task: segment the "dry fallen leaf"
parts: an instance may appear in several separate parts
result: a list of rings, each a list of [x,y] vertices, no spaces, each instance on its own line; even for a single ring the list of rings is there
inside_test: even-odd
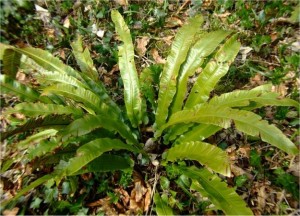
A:
[[[151,54],[155,62],[159,64],[165,64],[166,60],[161,57],[158,53],[157,49],[153,48],[151,51]]]
[[[170,28],[179,27],[183,25],[183,23],[179,18],[172,16],[174,17],[170,17],[166,19],[166,23],[165,27]]]
[[[115,0],[116,3],[122,6],[127,6],[128,5],[128,1],[126,0]]]
[[[251,85],[255,86],[262,85],[264,82],[264,78],[263,80],[262,74],[261,76],[258,72],[254,77],[250,78],[250,81]]]
[[[244,63],[245,62],[248,55],[248,53],[250,53],[253,49],[250,47],[245,47],[241,46],[243,47],[240,47],[239,53],[240,52],[242,56],[242,60],[240,60]]]
[[[139,56],[141,56],[145,55],[145,54],[147,50],[147,48],[146,47],[150,40],[150,38],[146,36],[141,37],[143,38],[139,38],[136,40],[137,46],[137,52]]]
[[[276,86],[272,86],[272,92],[274,92],[278,93],[281,98],[285,97],[287,94],[288,87],[286,87],[284,83],[282,83]]]
[[[70,21],[68,16],[67,16],[64,21],[63,24],[63,25],[65,28],[69,28],[70,26]]]
[[[3,211],[3,215],[6,216],[16,216],[19,210],[19,208],[17,207],[14,208],[9,210],[8,209]]]

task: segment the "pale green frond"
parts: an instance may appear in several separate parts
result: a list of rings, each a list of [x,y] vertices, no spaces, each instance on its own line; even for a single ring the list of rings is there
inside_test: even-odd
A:
[[[190,49],[186,58],[186,60],[181,67],[179,74],[177,85],[177,90],[172,106],[171,113],[174,113],[182,109],[183,103],[187,93],[188,79],[191,76],[195,73],[197,69],[201,66],[203,62],[205,57],[209,56],[219,45],[230,33],[230,32],[220,30],[212,32],[205,34],[203,34],[200,38]]]
[[[76,41],[72,42],[71,44],[72,50],[73,48],[73,53],[78,64],[82,72],[86,74],[91,78],[96,81],[98,81],[98,73],[96,69],[93,64],[93,61],[90,55],[88,48],[83,49],[82,40],[81,36],[78,36]]]
[[[1,203],[1,207],[3,208],[8,204],[11,202],[16,200],[26,193],[42,184],[55,177],[55,174],[47,174],[49,175],[45,175],[39,178],[23,189],[18,192],[17,193],[13,198],[6,200],[2,202]]]
[[[60,137],[61,135],[63,140],[67,140],[69,137],[74,136],[81,136],[89,133],[94,130],[98,128],[104,128],[111,131],[116,131],[131,144],[137,144],[137,140],[134,137],[128,126],[123,122],[121,120],[112,118],[112,116],[106,115],[91,115],[87,114],[82,118],[75,120],[62,131],[59,133]]]
[[[86,83],[89,89],[99,97],[101,101],[102,101],[110,107],[116,114],[121,115],[121,111],[117,104],[114,102],[108,94],[102,82],[100,81],[95,82],[95,81],[86,75],[84,74],[82,74],[82,76]]]
[[[139,83],[138,76],[134,60],[134,48],[131,37],[129,29],[120,13],[116,10],[113,10],[111,14],[112,21],[114,22],[116,31],[120,38],[123,43],[122,45],[118,46],[119,51],[118,56],[119,54],[119,63],[118,63],[120,71],[124,86],[124,99],[128,118],[134,127],[136,127],[141,124],[144,118],[145,114],[145,110],[143,104],[144,103],[141,96]]]
[[[156,206],[155,205],[156,214],[159,216],[175,215],[174,214],[172,208],[168,206],[169,205],[165,202],[163,200],[158,193],[155,193],[153,199],[154,202]]]
[[[104,154],[95,159],[86,166],[85,169],[81,169],[72,175],[78,175],[91,172],[91,173],[100,172],[104,172],[120,170],[132,170],[134,164],[133,160],[129,158],[125,158],[120,156],[108,154]]]
[[[290,106],[299,107],[299,103],[293,100],[287,98],[281,99],[280,99],[278,94],[274,92],[270,92],[272,87],[270,83],[266,85],[260,86],[260,88],[255,88],[251,90],[238,90],[233,92],[222,94],[223,95],[213,97],[209,102],[209,104],[219,106],[236,107],[247,106],[249,105],[251,101],[259,103],[260,106],[272,105],[281,106]]]
[[[201,141],[211,136],[223,128],[214,125],[206,124],[197,124],[199,125],[194,125],[194,126],[190,128],[190,130],[185,133],[184,133],[179,137],[176,139],[175,143],[178,143],[192,141]]]
[[[40,132],[27,137],[26,139],[21,141],[17,143],[18,148],[21,149],[27,148],[28,146],[36,144],[43,140],[55,135],[57,132],[57,130],[53,129],[45,129],[47,130],[43,130]]]
[[[25,123],[19,126],[12,130],[11,130],[1,133],[0,139],[1,141],[9,137],[19,133],[26,132],[26,131],[42,127],[47,128],[53,128],[53,129],[66,126],[67,125],[72,121],[72,117],[65,115],[49,115],[45,116],[41,116],[33,118],[28,119]]]
[[[72,175],[78,171],[83,167],[95,159],[103,154],[103,153],[114,150],[120,150],[122,149],[131,151],[136,152],[137,150],[136,148],[130,145],[124,143],[117,139],[103,138],[99,139],[97,139],[85,144],[78,148],[77,152],[75,157],[70,159],[68,163],[63,169],[58,172],[58,179],[63,177],[66,176]]]
[[[9,109],[5,112],[6,114],[15,113],[21,113],[27,116],[33,117],[37,117],[41,115],[60,114],[71,114],[77,117],[79,117],[83,115],[83,111],[80,109],[73,107],[54,104],[35,103],[31,103],[26,102],[18,104],[17,105],[10,109]]]
[[[162,129],[166,128],[173,125],[181,123],[188,123],[192,122],[210,124],[225,128],[230,127],[233,121],[237,129],[249,135],[254,136],[261,137],[262,140],[271,144],[288,153],[293,155],[298,153],[298,150],[294,143],[293,143],[277,128],[273,125],[268,124],[268,121],[262,120],[260,116],[248,111],[242,110],[231,109],[231,108],[206,104],[204,105],[197,106],[193,109],[180,111],[172,115],[168,123],[163,126]],[[157,131],[157,136],[162,131]]]
[[[49,71],[56,71],[62,73],[67,73],[67,74],[76,78],[80,80],[82,80],[82,79],[79,73],[69,66],[68,66],[48,52],[44,50],[36,48],[30,47],[26,47],[24,48],[14,48],[15,51],[27,56],[32,59],[38,64],[45,69]]]
[[[3,60],[4,53],[6,49],[13,49],[14,47],[10,45],[2,43],[0,43],[0,60]]]
[[[15,78],[18,71],[20,64],[21,56],[22,55],[17,52],[16,52],[12,49],[5,49],[4,53],[3,54],[3,64],[2,73],[3,73],[12,78]]]
[[[185,175],[192,179],[197,181],[200,185],[198,187],[194,184],[193,190],[194,188],[201,193],[201,192],[205,191],[203,195],[208,197],[211,201],[217,208],[222,210],[225,214],[230,215],[253,215],[252,211],[246,205],[245,201],[237,194],[233,188],[229,188],[226,183],[221,180],[217,175],[211,173],[205,169],[199,169],[193,166],[194,167],[180,167],[180,169],[183,173]]]
[[[176,145],[168,150],[166,156],[166,160],[172,162],[178,160],[178,159],[195,160],[202,164],[202,165],[206,166],[216,172],[221,174],[225,176],[230,176],[231,174],[230,169],[230,165],[229,160],[226,153],[221,149],[211,144],[203,142],[197,141],[192,141],[188,142],[182,142]]]
[[[189,19],[187,23],[181,28],[179,30],[175,37],[174,41],[172,45],[170,53],[167,58],[166,65],[165,63],[164,69],[161,75],[159,89],[158,102],[158,106],[156,112],[156,116],[155,123],[157,128],[161,127],[166,121],[169,115],[169,107],[171,104],[175,95],[176,91],[177,78],[179,74],[180,68],[182,64],[186,59],[189,49],[195,39],[195,35],[199,32],[200,28],[199,28],[203,21],[203,18],[200,16],[196,16],[196,17]]]
[[[77,102],[82,103],[93,110],[97,113],[103,113],[107,114],[111,112],[108,106],[101,101],[100,102],[100,98],[91,91],[84,89],[85,88],[80,88],[65,84],[54,84],[54,85],[47,87],[43,90],[43,94],[54,93],[71,99]]]
[[[0,81],[1,91],[2,95],[4,93],[11,95],[17,96],[20,100],[29,101],[35,101],[39,100],[39,98],[40,94],[36,91],[29,87],[16,81],[5,75],[0,74]]]
[[[232,36],[231,38],[227,40],[225,44],[219,49],[214,58],[210,60],[198,77],[194,85],[191,90],[186,102],[185,107],[187,109],[191,108],[197,104],[206,102],[209,98],[210,93],[214,88],[217,83],[227,72],[231,63],[232,63],[240,48],[240,43],[236,40],[236,36]]]
[[[184,123],[182,124],[178,124],[174,125],[167,130],[165,135],[164,136],[164,143],[166,144],[173,140],[174,140],[179,136],[190,130],[190,129],[194,124],[195,123],[190,123],[186,124]]]
[[[35,146],[30,146],[27,151],[27,155],[25,157],[29,159],[30,160],[32,160],[37,157],[40,157],[46,154],[51,152],[60,145],[55,141],[53,140],[47,141],[49,140],[44,140],[40,142]]]
[[[155,86],[158,85],[159,81],[159,76],[161,72],[161,65],[153,65],[151,66],[146,68],[141,72],[140,77],[141,92],[148,101],[149,101],[152,106],[153,110],[155,110],[157,106],[156,101],[156,99]]]
[[[72,76],[69,75],[65,73],[54,71],[43,71],[43,72],[36,75],[35,76],[41,84],[42,83],[52,84],[55,83],[62,83],[70,85],[81,88],[87,88],[87,86],[82,82]]]

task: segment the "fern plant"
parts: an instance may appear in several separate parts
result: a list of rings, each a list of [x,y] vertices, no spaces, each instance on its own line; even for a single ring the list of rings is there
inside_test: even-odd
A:
[[[237,35],[227,31],[220,30],[207,33],[200,30],[203,20],[200,15],[192,18],[178,31],[163,69],[160,74],[159,66],[153,65],[138,74],[134,61],[134,48],[129,29],[119,12],[112,10],[112,18],[118,35],[122,43],[119,47],[119,67],[124,86],[124,109],[114,102],[108,94],[94,66],[88,50],[82,46],[82,41],[80,37],[72,44],[73,53],[80,68],[80,72],[62,63],[59,59],[40,49],[29,47],[19,48],[2,44],[0,56],[3,63],[3,73],[0,78],[2,92],[17,96],[21,102],[5,111],[5,115],[16,113],[24,114],[27,118],[12,129],[1,134],[1,139],[5,140],[25,131],[30,135],[17,144],[18,149],[26,151],[22,157],[14,159],[14,162],[25,159],[30,160],[51,161],[55,171],[36,180],[20,191],[12,200],[15,200],[32,189],[52,179],[59,183],[64,177],[86,173],[132,168],[132,161],[111,153],[112,151],[123,150],[148,155],[143,149],[144,144],[140,143],[143,131],[141,127],[153,124],[154,134],[153,140],[159,144],[167,144],[169,148],[162,156],[161,166],[172,164],[173,168],[192,180],[191,189],[199,191],[202,195],[208,197],[215,206],[227,214],[253,214],[233,188],[228,188],[218,175],[231,176],[230,165],[226,152],[212,144],[202,141],[223,128],[234,127],[238,130],[252,136],[256,136],[287,153],[294,155],[298,153],[297,147],[278,129],[250,110],[267,105],[292,106],[298,107],[298,103],[290,99],[279,99],[276,93],[271,92],[271,85],[267,84],[250,90],[239,90],[210,98],[210,94],[218,82],[227,72],[239,50],[240,44],[237,40]],[[19,66],[25,68],[30,67],[35,69],[34,77],[38,80],[39,86],[29,86],[18,82],[15,78]],[[156,191],[154,198],[157,214],[162,215],[174,212]],[[180,160],[198,161],[201,166],[186,166],[178,165]],[[153,111],[155,118],[152,122],[151,113],[147,115],[147,103]],[[189,81],[189,77],[194,77],[194,84]],[[159,85],[158,94],[153,85]],[[6,206],[12,199],[1,204]]]

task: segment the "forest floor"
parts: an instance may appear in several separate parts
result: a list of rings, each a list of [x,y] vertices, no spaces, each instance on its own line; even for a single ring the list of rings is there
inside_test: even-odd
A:
[[[201,0],[169,1],[165,0],[133,1],[127,0],[103,1],[41,0],[31,1],[3,0],[1,4],[1,42],[18,46],[29,45],[47,50],[68,64],[75,67],[70,44],[78,34],[82,36],[85,46],[89,47],[95,65],[107,89],[117,103],[122,103],[122,87],[117,61],[117,47],[118,43],[110,16],[111,10],[115,8],[120,10],[131,31],[136,51],[136,63],[140,72],[143,67],[153,63],[164,63],[175,34],[190,16],[201,13],[205,20],[203,29],[209,31],[220,29],[237,31],[242,45],[238,56],[227,74],[218,85],[214,93],[217,95],[237,89],[249,89],[267,83],[272,83],[275,91],[286,97],[299,101],[299,70],[300,54],[299,7],[296,0],[253,1],[231,0]],[[229,186],[234,187],[256,215],[288,215],[299,211],[299,177],[300,171],[299,156],[291,156],[257,139],[252,139],[233,129],[226,129],[208,139],[227,152],[232,163],[232,177],[226,179]],[[72,181],[76,186],[65,184],[60,189],[46,186],[37,188],[30,194],[32,198],[25,204],[3,212],[4,215],[29,214],[64,214],[67,208],[72,214],[99,214],[98,206],[104,206],[104,211],[116,214],[126,211],[115,205],[120,198],[117,193],[130,200],[129,192],[133,187],[134,182],[145,181],[139,174],[124,171],[111,173],[98,173],[76,177]],[[255,110],[255,112],[282,130],[296,145],[300,145],[299,124],[299,113],[292,107],[266,107]],[[4,163],[1,165],[1,193],[9,197],[30,179],[21,177],[31,168],[16,164],[13,173],[2,172]],[[207,210],[205,202],[201,202],[198,207],[192,206],[188,196],[185,201],[179,202],[174,206],[187,214],[195,214],[195,209],[205,209],[202,215],[221,214],[213,210]],[[141,167],[140,173],[152,180],[155,167]],[[1,95],[1,108],[11,105],[15,100],[5,95]],[[15,149],[1,150],[1,159],[6,160]],[[2,131],[9,126],[9,122],[2,116]],[[184,190],[178,189],[176,197],[186,197]],[[71,187],[79,188],[72,195],[67,195]],[[26,79],[25,74],[19,73],[19,80]],[[58,190],[64,191],[61,195]]]

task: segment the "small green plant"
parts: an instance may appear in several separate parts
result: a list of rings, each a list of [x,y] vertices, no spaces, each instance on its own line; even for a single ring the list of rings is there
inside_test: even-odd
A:
[[[212,144],[202,141],[224,128],[234,127],[247,135],[256,136],[289,154],[298,154],[298,148],[278,129],[251,111],[265,105],[298,106],[297,102],[290,99],[279,99],[276,93],[271,92],[271,85],[267,84],[250,90],[239,90],[210,98],[210,94],[220,79],[226,74],[240,47],[236,34],[221,30],[206,33],[201,31],[200,26],[203,21],[201,15],[192,18],[178,31],[165,64],[159,78],[158,67],[154,66],[145,69],[138,75],[134,59],[134,49],[129,29],[119,12],[112,10],[112,19],[122,44],[118,45],[119,67],[124,87],[124,96],[125,108],[123,109],[110,98],[94,67],[88,49],[83,47],[81,38],[72,43],[73,53],[82,72],[79,72],[61,62],[46,51],[30,47],[18,48],[12,46],[1,44],[4,75],[0,76],[1,87],[3,92],[17,96],[21,102],[6,110],[5,114],[23,113],[27,118],[13,129],[2,133],[1,140],[8,139],[19,133],[26,132],[34,133],[17,144],[19,150],[24,150],[25,154],[19,158],[14,158],[15,162],[25,159],[34,162],[48,160],[54,171],[37,179],[14,196],[13,201],[32,189],[50,180],[54,180],[58,186],[65,177],[92,172],[100,172],[133,169],[132,159],[114,154],[118,150],[125,150],[148,157],[141,139],[143,135],[143,127],[151,125],[154,131],[153,141],[160,145],[166,144],[168,148],[162,156],[160,165],[171,171],[179,187],[196,190],[206,197],[219,209],[228,214],[248,215],[252,213],[240,196],[217,175],[231,176],[229,160],[225,151]],[[153,197],[158,215],[171,215],[175,206],[180,210],[180,205],[175,205],[175,192],[170,191],[171,196],[161,195],[157,190]],[[30,87],[14,80],[19,66],[33,67],[37,71],[34,75],[40,85]],[[170,186],[167,178],[161,178],[161,189],[168,192]],[[190,166],[180,160],[196,160],[198,165]],[[36,200],[32,207],[37,208],[40,200]],[[3,207],[13,200],[7,200],[2,205]],[[189,77],[194,77],[194,83],[190,81]],[[202,208],[208,206],[202,201]],[[201,74],[196,73],[200,68]],[[149,112],[151,108],[154,115]]]

